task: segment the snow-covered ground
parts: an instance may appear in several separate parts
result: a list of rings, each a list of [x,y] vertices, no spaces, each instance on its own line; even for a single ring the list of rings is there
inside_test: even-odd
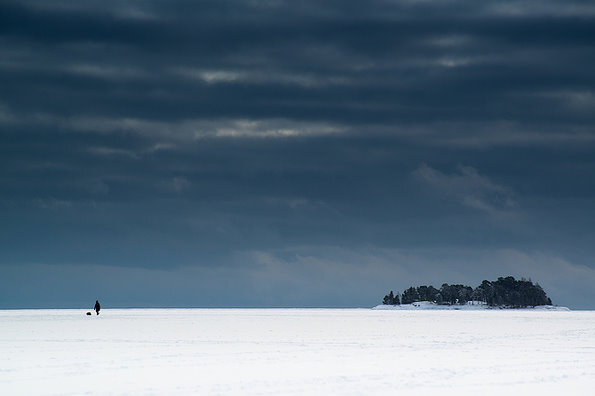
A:
[[[399,395],[436,393],[442,395],[538,394],[542,395],[591,394],[595,384],[595,311],[481,310],[265,309],[138,309],[116,310],[104,309],[99,316],[86,316],[84,310],[40,310],[0,311],[0,395],[58,394],[63,395],[100,394],[289,395]]]
[[[488,306],[486,303],[478,301],[470,301],[463,305],[442,305],[427,301],[422,301],[409,304],[393,305],[378,305],[373,308],[375,310],[487,310],[508,309],[505,307],[496,307]],[[546,305],[523,308],[520,310],[536,310],[559,311],[568,311],[569,308],[560,306]]]

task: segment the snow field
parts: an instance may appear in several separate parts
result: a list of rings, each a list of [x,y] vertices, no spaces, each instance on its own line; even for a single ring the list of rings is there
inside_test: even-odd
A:
[[[544,395],[571,392],[590,393],[595,385],[595,311],[436,311],[380,311],[361,309],[132,309],[114,310],[104,309],[99,316],[85,316],[85,310],[40,310],[0,311],[0,395],[161,394],[242,395],[334,395],[425,394],[429,391],[438,391],[442,394],[492,394],[530,392]]]

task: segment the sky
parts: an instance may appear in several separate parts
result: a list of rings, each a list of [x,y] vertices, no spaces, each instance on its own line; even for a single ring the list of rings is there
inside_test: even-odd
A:
[[[92,307],[97,298],[108,307],[369,307],[380,303],[385,293],[423,284],[461,283],[473,286],[508,275],[537,281],[556,304],[578,309],[595,309],[595,20],[593,1],[351,0],[304,1],[260,0],[177,1],[0,1],[0,308]]]

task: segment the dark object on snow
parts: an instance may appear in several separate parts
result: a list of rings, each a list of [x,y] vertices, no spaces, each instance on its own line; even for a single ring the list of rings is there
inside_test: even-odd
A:
[[[97,299],[94,307],[94,311],[95,310],[97,315],[99,315],[99,312],[101,308],[100,304],[98,300]]]
[[[91,312],[88,312],[85,314],[90,316],[91,314]]]

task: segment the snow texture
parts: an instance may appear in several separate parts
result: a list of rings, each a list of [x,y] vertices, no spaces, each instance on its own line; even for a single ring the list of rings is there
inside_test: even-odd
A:
[[[595,381],[595,311],[495,310],[383,310],[358,309],[104,309],[99,316],[86,316],[86,310],[0,310],[0,395],[162,394],[229,395],[426,395],[431,392],[442,395],[563,394],[591,394]]]

